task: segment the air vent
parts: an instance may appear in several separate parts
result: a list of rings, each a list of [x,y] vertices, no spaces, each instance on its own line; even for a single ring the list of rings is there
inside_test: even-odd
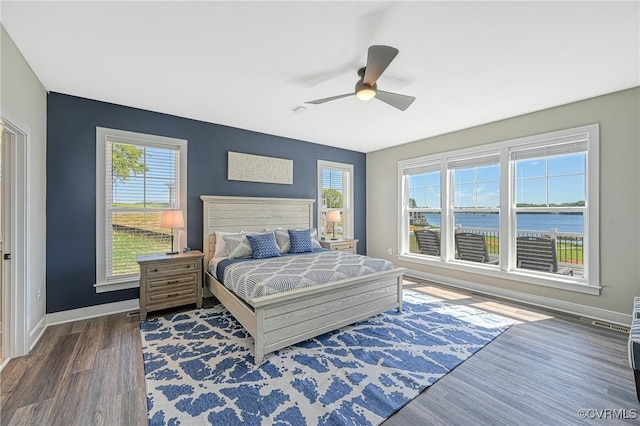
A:
[[[133,312],[129,312],[125,315],[128,317],[138,316],[139,315],[139,311],[131,311]]]
[[[599,327],[608,329],[624,333],[629,333],[629,328],[627,327],[622,326],[614,324],[612,324],[601,321],[594,320],[591,324]]]

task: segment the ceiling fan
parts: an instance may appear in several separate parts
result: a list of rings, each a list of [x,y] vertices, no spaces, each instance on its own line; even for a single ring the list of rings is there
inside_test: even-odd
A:
[[[379,45],[374,45],[369,47],[366,67],[361,68],[357,71],[360,79],[356,84],[354,92],[316,100],[304,102],[310,104],[320,104],[331,101],[355,95],[359,99],[365,101],[376,98],[404,112],[414,102],[415,97],[409,96],[378,90],[376,82],[381,75],[397,55],[399,53],[398,49],[389,46]]]

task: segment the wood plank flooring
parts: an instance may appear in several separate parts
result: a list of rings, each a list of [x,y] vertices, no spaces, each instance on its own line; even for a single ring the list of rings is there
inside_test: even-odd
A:
[[[415,424],[421,420],[434,424],[464,425],[469,424],[543,425],[640,424],[640,404],[636,399],[633,371],[628,367],[627,334],[592,326],[589,320],[569,316],[456,290],[451,290],[456,299],[447,301],[495,312],[521,321],[447,375],[385,422],[385,426]],[[441,288],[431,285],[415,284],[406,286],[438,297],[442,296]],[[578,416],[581,409],[600,410],[601,419],[583,419]],[[589,416],[597,417],[597,412],[590,411]],[[606,414],[604,410],[618,410]],[[616,416],[628,418],[612,420]]]
[[[30,355],[11,360],[1,373],[0,420],[1,425],[147,425],[146,397],[139,331],[139,316],[128,317],[124,313],[49,327]]]
[[[640,424],[640,405],[636,399],[632,370],[628,367],[626,334],[592,326],[585,320],[441,286],[419,282],[407,282],[405,286],[457,304],[468,305],[517,319],[520,323],[514,326],[428,389],[385,422],[385,426],[424,424],[441,425],[562,425],[595,424]],[[30,355],[10,361],[0,374],[0,425],[147,425],[145,384],[137,316],[118,314],[49,327]],[[579,409],[591,409],[594,416],[601,413],[619,420],[581,419],[577,414]]]

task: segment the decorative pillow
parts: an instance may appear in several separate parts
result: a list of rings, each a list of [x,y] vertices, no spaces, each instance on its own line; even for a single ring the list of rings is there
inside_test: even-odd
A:
[[[237,234],[222,235],[223,240],[226,242],[227,248],[227,255],[229,259],[238,258],[245,258],[253,256],[253,252],[245,233],[239,233]]]
[[[318,249],[322,248],[322,247],[318,239],[317,233],[317,229],[316,228],[312,228],[308,231],[310,231],[310,234],[312,246],[314,249]]]
[[[276,243],[275,235],[272,231],[268,233],[260,234],[250,234],[246,236],[253,252],[253,258],[258,259],[276,257],[281,256],[279,248]]]
[[[277,242],[280,249],[281,253],[285,253],[290,252],[290,238],[287,230],[278,228],[274,230]],[[317,249],[322,248],[317,238],[317,232],[316,228],[313,228],[304,230],[302,229],[298,229],[295,231],[307,231],[310,235],[312,248]]]
[[[288,230],[290,241],[290,253],[304,253],[313,251],[311,234],[310,234],[309,230]]]
[[[289,235],[287,230],[281,229],[277,229],[274,231],[277,244],[281,253],[286,253],[290,252],[290,240]]]
[[[215,249],[213,257],[217,258],[220,257],[226,257],[228,254],[227,244],[223,238],[222,239],[223,235],[229,235],[234,234],[231,232],[215,231]]]

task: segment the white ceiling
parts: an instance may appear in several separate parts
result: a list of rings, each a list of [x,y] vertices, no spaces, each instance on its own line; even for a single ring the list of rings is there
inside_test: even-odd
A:
[[[18,2],[2,1],[1,21],[47,90],[115,103],[363,152],[372,151],[640,85],[640,2],[377,2]],[[367,47],[374,44],[387,44],[401,51],[377,83],[382,90],[416,96],[416,102],[404,113],[376,100],[363,102],[351,97],[319,105],[308,105],[305,114],[293,114],[293,110],[307,101],[350,92],[357,81],[357,69],[365,65]]]

